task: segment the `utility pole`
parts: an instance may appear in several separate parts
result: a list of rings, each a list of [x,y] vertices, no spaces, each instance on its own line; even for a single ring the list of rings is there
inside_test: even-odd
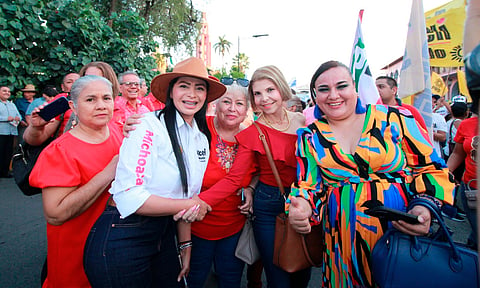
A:
[[[238,72],[240,72],[240,36],[238,36],[237,41],[237,64]],[[268,37],[270,35],[268,34],[256,34],[251,36],[251,37],[256,38],[264,37]]]

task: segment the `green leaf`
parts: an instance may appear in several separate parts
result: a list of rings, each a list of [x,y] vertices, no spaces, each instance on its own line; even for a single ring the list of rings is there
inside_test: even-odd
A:
[[[0,34],[1,36],[6,38],[10,36],[11,34],[11,32],[7,30],[0,30]]]
[[[4,9],[11,12],[15,12],[17,10],[17,6],[16,5],[12,5],[4,4],[2,5],[3,9]]]
[[[17,21],[10,21],[9,24],[12,28],[17,29],[19,30],[23,28],[21,23]]]

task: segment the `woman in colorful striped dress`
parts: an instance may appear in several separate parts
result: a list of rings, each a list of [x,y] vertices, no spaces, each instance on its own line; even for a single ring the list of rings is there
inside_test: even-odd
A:
[[[361,106],[349,69],[338,61],[330,61],[321,65],[312,78],[310,88],[317,105],[315,114],[317,121],[307,127],[298,130],[297,155],[297,181],[293,186],[286,206],[292,226],[300,233],[308,233],[313,225],[322,225],[325,235],[325,244],[322,287],[375,287],[371,269],[370,254],[376,242],[391,225],[403,232],[413,235],[424,235],[429,232],[431,216],[425,207],[414,205],[415,198],[426,198],[438,205],[452,202],[454,185],[448,174],[445,164],[434,151],[425,130],[417,126],[414,118],[407,110],[381,105]],[[365,210],[378,204],[404,211],[409,204],[414,206],[407,212],[419,216],[419,224],[408,224],[402,221],[387,222],[364,214]]]

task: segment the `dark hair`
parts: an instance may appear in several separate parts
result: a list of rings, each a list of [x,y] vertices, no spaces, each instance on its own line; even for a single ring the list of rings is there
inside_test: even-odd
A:
[[[467,104],[462,102],[454,102],[451,106],[452,113],[453,117],[459,118],[464,117],[465,117],[467,112],[468,108]]]
[[[383,79],[385,79],[390,88],[397,87],[398,87],[397,81],[393,78],[388,76],[380,76],[376,78],[376,80]]]
[[[170,82],[168,87],[166,100],[165,107],[158,116],[164,114],[164,116],[166,127],[170,140],[179,170],[182,184],[183,188],[184,196],[188,196],[188,184],[186,168],[182,153],[181,148],[176,131],[176,115],[177,109],[174,104],[173,100],[170,96],[173,89],[173,85],[176,83],[179,78],[175,78]],[[205,100],[204,104],[200,110],[194,114],[194,118],[200,131],[208,138],[209,145],[211,141],[211,134],[208,128],[206,118],[206,113],[208,104],[206,100]],[[207,92],[209,87],[207,82]]]
[[[344,64],[338,61],[332,60],[322,63],[312,77],[310,84],[310,92],[312,100],[315,104],[316,93],[315,88],[315,83],[318,77],[322,74],[328,70],[332,68],[341,67],[345,68],[349,73],[350,77],[351,76],[350,71],[350,69]],[[353,77],[351,77],[353,83]]]
[[[56,86],[51,85],[47,85],[42,91],[42,94],[44,94],[48,96],[49,97],[55,97],[58,93],[58,92],[55,87]]]

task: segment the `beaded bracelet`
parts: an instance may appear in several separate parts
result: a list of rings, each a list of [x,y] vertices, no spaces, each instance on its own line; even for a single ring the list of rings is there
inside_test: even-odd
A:
[[[247,188],[251,188],[253,192],[254,190],[255,192],[255,187],[252,185],[248,185]]]
[[[192,247],[193,245],[192,241],[191,240],[189,241],[185,241],[179,242],[178,248],[180,251],[185,249],[189,247]]]
[[[438,208],[440,211],[443,203],[436,198],[430,195],[426,194],[418,194],[413,196],[413,199],[419,198],[423,198],[428,200],[435,204]]]

